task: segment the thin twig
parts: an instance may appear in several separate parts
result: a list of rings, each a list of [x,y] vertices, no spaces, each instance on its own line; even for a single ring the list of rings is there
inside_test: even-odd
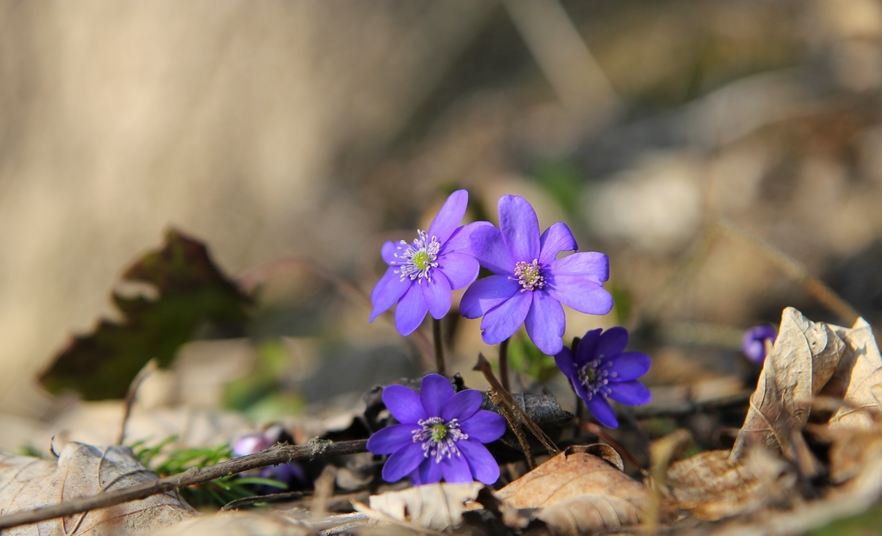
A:
[[[236,458],[205,468],[192,468],[185,472],[111,492],[100,493],[94,496],[60,503],[0,516],[0,530],[102,508],[148,497],[157,494],[266,466],[284,464],[295,460],[322,458],[365,452],[367,440],[359,440],[335,442],[312,440],[305,445],[278,444],[258,453]]]
[[[369,296],[355,285],[312,260],[308,259],[291,257],[283,257],[254,267],[241,274],[237,279],[238,286],[245,292],[251,293],[269,277],[297,270],[304,270],[334,286],[352,301],[361,303],[370,309],[372,305]],[[422,329],[418,328],[410,335],[428,360],[432,354],[432,346]],[[391,320],[391,316],[388,312],[380,316]]]
[[[492,369],[489,363],[483,355],[479,352],[477,365],[472,369],[482,372],[494,391],[499,394],[507,409],[518,417],[523,425],[541,442],[548,452],[552,455],[558,454],[560,450],[548,436],[526,413],[516,402],[509,392],[503,388],[503,387],[493,374]]]
[[[510,388],[508,368],[508,361],[507,357],[510,338],[502,341],[499,346],[499,369],[500,381],[505,391],[511,393]]]
[[[446,369],[443,350],[442,327],[441,321],[443,320],[432,318],[433,331],[434,353],[435,354],[436,366],[438,374],[446,377]]]
[[[254,504],[278,502],[300,499],[305,496],[310,495],[311,491],[294,491],[257,496],[251,496],[238,499],[232,501],[223,506],[220,510],[222,511],[237,510],[242,507]]]
[[[154,357],[141,369],[131,383],[126,396],[124,408],[124,413],[118,438],[116,445],[122,445],[125,438],[127,424],[131,414],[132,407],[135,401],[137,393],[144,380],[153,372],[158,368],[158,362]]]

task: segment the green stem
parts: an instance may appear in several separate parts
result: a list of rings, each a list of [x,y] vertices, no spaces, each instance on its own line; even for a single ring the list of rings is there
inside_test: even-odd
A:
[[[433,331],[434,349],[437,371],[441,376],[446,376],[446,370],[444,358],[442,334],[441,319],[433,319]]]

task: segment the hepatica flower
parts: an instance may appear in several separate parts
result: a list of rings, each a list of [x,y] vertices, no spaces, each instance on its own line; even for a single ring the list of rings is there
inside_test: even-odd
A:
[[[416,239],[410,244],[403,240],[398,243],[386,242],[382,248],[382,256],[389,268],[374,288],[371,295],[373,309],[370,317],[371,321],[397,303],[395,314],[395,324],[398,331],[405,336],[413,332],[422,322],[428,312],[436,319],[442,319],[451,307],[451,290],[460,289],[470,284],[477,277],[480,266],[470,253],[468,228],[459,225],[465,213],[468,197],[466,190],[460,190],[451,194],[429,227],[428,231],[418,230]]]
[[[742,350],[745,356],[753,363],[757,365],[762,365],[766,356],[766,348],[765,341],[769,340],[774,343],[777,336],[777,332],[773,326],[766,324],[750,328],[744,333],[742,341]]]
[[[615,429],[618,423],[615,413],[608,401],[610,399],[626,405],[640,405],[648,403],[651,399],[651,394],[647,388],[637,380],[649,370],[651,363],[649,356],[635,352],[624,352],[628,339],[627,329],[620,327],[614,327],[602,333],[601,329],[588,331],[578,344],[575,353],[564,347],[555,357],[555,361],[561,370],[571,381],[577,393],[586,403],[588,408],[600,424]]]
[[[483,341],[489,344],[498,344],[512,335],[525,322],[528,335],[538,348],[548,355],[554,355],[563,349],[562,337],[565,330],[565,318],[562,304],[584,313],[602,315],[610,311],[613,304],[612,296],[601,286],[609,277],[608,256],[595,252],[583,252],[557,259],[559,252],[577,250],[576,241],[566,224],[557,222],[540,235],[538,220],[533,207],[523,197],[508,195],[500,199],[498,205],[500,224],[499,230],[487,222],[472,224],[471,239],[472,251],[480,264],[495,274],[474,283],[466,292],[461,300],[461,313],[468,318],[484,317],[481,323]]]
[[[385,481],[394,482],[408,475],[415,485],[436,483],[442,479],[451,483],[466,483],[477,480],[486,484],[493,484],[499,478],[499,466],[483,444],[499,439],[505,431],[506,425],[503,417],[491,411],[481,410],[482,396],[479,391],[467,389],[456,394],[446,378],[437,374],[429,374],[423,378],[419,394],[403,385],[391,385],[383,390],[382,399],[393,417],[401,423],[388,426],[373,434],[368,441],[367,448],[375,454],[390,454],[381,473]]]

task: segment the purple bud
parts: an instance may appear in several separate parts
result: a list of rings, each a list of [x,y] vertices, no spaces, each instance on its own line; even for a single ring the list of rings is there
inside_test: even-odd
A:
[[[777,333],[775,328],[768,324],[753,327],[745,331],[742,341],[742,350],[745,356],[753,363],[760,366],[764,361],[766,356],[766,340],[770,340],[773,344],[776,339]]]

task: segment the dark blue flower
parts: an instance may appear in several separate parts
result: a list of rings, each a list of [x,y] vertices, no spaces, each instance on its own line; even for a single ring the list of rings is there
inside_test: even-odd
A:
[[[506,425],[503,417],[493,412],[480,409],[483,397],[479,391],[468,389],[455,393],[448,380],[437,374],[429,374],[423,378],[419,394],[405,386],[391,385],[384,389],[382,398],[391,415],[401,423],[388,426],[373,434],[368,441],[367,448],[375,454],[390,454],[381,473],[385,481],[394,482],[408,475],[415,485],[436,483],[442,479],[451,483],[467,483],[476,480],[490,485],[498,479],[500,473],[498,464],[483,444],[497,440],[505,433]]]
[[[451,290],[463,288],[475,280],[481,267],[471,254],[468,227],[458,226],[465,214],[468,198],[467,190],[459,190],[451,194],[426,232],[418,229],[418,237],[410,244],[403,240],[398,243],[387,242],[383,245],[381,253],[389,268],[373,289],[371,296],[373,308],[370,318],[371,323],[379,315],[397,303],[395,314],[395,324],[398,331],[405,336],[413,332],[422,322],[428,312],[436,319],[442,319],[451,307]]]
[[[651,363],[649,356],[635,352],[624,352],[628,339],[627,329],[620,327],[614,327],[602,333],[601,329],[588,331],[576,347],[575,355],[569,348],[565,348],[554,357],[559,368],[571,381],[577,393],[586,403],[588,408],[600,424],[614,429],[619,425],[614,411],[608,401],[610,399],[626,405],[640,405],[648,403],[651,399],[651,394],[647,388],[637,380],[649,370]]]
[[[766,341],[768,340],[774,343],[777,336],[777,332],[775,328],[768,324],[753,327],[745,331],[742,341],[742,350],[744,354],[749,360],[755,364],[760,365],[764,362],[766,355]]]
[[[468,318],[484,317],[481,323],[482,339],[489,344],[499,343],[513,335],[521,324],[525,324],[529,336],[539,349],[550,356],[559,353],[563,347],[562,337],[565,330],[565,315],[561,303],[583,313],[602,315],[612,310],[613,297],[601,286],[609,277],[609,263],[606,254],[594,252],[576,253],[557,260],[559,252],[577,250],[576,241],[566,224],[557,222],[540,235],[537,216],[531,205],[522,197],[508,195],[500,198],[498,205],[500,224],[499,230],[487,222],[475,223],[470,233],[472,252],[480,264],[495,274],[476,282],[467,289],[461,301],[461,313]]]

